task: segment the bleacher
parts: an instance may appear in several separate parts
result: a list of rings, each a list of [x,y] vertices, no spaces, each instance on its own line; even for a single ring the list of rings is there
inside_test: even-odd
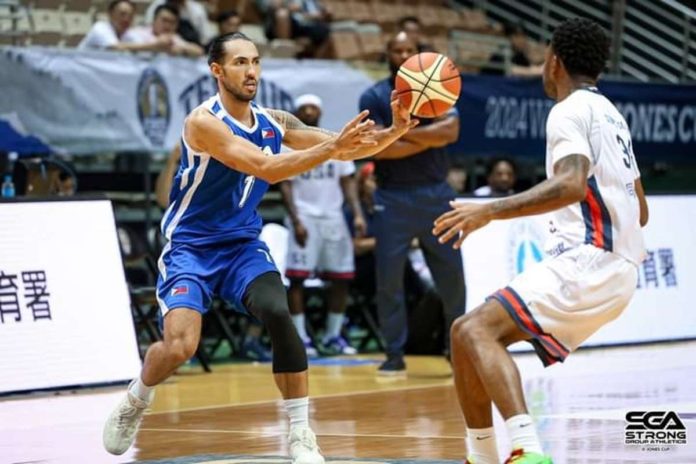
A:
[[[335,59],[374,62],[383,57],[386,39],[397,30],[399,17],[414,16],[420,19],[429,42],[440,52],[448,54],[466,71],[475,71],[486,62],[493,51],[509,46],[503,38],[502,23],[490,19],[482,10],[464,7],[453,2],[433,0],[326,0],[322,3],[332,15],[330,43],[331,57]],[[0,45],[36,45],[66,48],[75,47],[89,30],[94,22],[106,18],[107,0],[0,0]],[[255,41],[264,55],[272,57],[294,57],[301,46],[285,39],[266,40],[263,25],[263,16],[254,1],[244,0],[219,1],[218,12],[234,7],[243,17],[241,30]],[[145,0],[135,0],[136,10],[134,26],[145,25],[145,12],[150,2]],[[538,62],[543,58],[543,46],[533,42],[532,47]],[[211,30],[217,30],[217,24],[211,24]]]

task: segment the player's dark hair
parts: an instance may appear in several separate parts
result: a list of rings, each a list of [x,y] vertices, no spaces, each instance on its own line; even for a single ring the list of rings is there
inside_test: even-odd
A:
[[[418,24],[420,27],[421,23],[421,22],[418,17],[409,15],[410,16],[405,16],[400,18],[398,22],[399,29],[403,29],[406,23],[412,22]]]
[[[609,56],[610,40],[601,27],[593,21],[585,18],[575,18],[564,21],[555,29],[551,41],[552,49],[562,62],[569,75],[574,76],[584,76],[596,79],[602,71]]]
[[[129,5],[135,10],[136,7],[135,7],[134,3],[130,0],[113,0],[108,4],[107,11],[109,13],[110,13],[121,3],[125,3]]]
[[[513,171],[513,173],[517,174],[517,166],[513,159],[507,157],[499,156],[501,157],[496,157],[490,160],[491,161],[487,164],[486,171],[486,177],[490,176],[498,165],[498,164],[502,163],[506,163],[510,165]]]
[[[233,17],[238,17],[239,13],[235,10],[234,9],[230,9],[222,12],[217,16],[216,21],[219,25],[220,24],[224,22]]]
[[[224,60],[225,50],[224,44],[229,41],[236,40],[245,40],[253,43],[253,41],[246,35],[240,32],[234,32],[232,33],[224,34],[213,39],[209,47],[208,56],[208,63],[209,65],[215,62],[220,63]]]
[[[172,14],[178,19],[180,18],[180,13],[178,9],[173,5],[166,3],[156,7],[154,11],[153,18],[157,18],[157,17],[162,11],[166,11]]]

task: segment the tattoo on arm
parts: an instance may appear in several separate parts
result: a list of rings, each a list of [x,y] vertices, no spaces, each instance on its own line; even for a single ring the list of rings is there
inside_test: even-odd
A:
[[[332,136],[336,135],[335,132],[317,127],[309,126],[304,123],[292,114],[286,111],[274,109],[267,109],[268,113],[282,126],[287,130],[298,130],[320,132]]]
[[[491,211],[495,219],[502,219],[537,214],[557,209],[577,201],[576,194],[584,192],[584,184],[589,168],[589,161],[584,155],[570,155],[557,162],[554,167],[555,176],[522,193],[496,201],[491,204]],[[580,185],[583,191],[578,190]]]

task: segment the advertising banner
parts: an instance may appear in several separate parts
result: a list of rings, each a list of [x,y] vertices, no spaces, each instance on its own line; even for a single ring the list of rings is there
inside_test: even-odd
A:
[[[0,393],[115,382],[133,378],[138,374],[141,365],[111,204],[108,200],[24,202],[0,203],[0,353]]]

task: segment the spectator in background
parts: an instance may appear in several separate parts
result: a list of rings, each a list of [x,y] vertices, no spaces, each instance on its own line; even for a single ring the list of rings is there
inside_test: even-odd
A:
[[[378,187],[375,193],[374,226],[376,239],[377,289],[378,310],[381,328],[387,344],[387,359],[379,368],[378,375],[405,375],[404,348],[408,333],[403,281],[404,268],[412,241],[417,238],[422,249],[440,295],[445,304],[446,324],[445,332],[449,333],[449,327],[454,319],[465,312],[464,274],[461,254],[449,246],[441,245],[431,233],[433,220],[449,209],[449,202],[457,195],[447,183],[448,157],[445,147],[458,139],[460,125],[458,112],[454,109],[440,118],[420,121],[420,125],[382,152],[375,155],[375,170]],[[360,96],[360,110],[368,109],[377,126],[388,127],[391,123],[390,101],[396,73],[402,63],[418,52],[416,44],[403,30],[388,41],[387,50],[391,76],[373,85]]]
[[[155,10],[152,25],[134,29],[132,30],[132,34],[136,42],[144,44],[158,43],[164,41],[170,45],[165,51],[173,55],[180,55],[192,57],[202,56],[204,52],[203,48],[196,43],[186,41],[176,32],[179,21],[179,12],[174,6],[167,4],[159,5]]]
[[[147,24],[153,24],[156,10],[159,6],[166,4],[170,5],[177,9],[180,21],[177,27],[177,32],[184,40],[202,45],[207,43],[214,35],[213,31],[209,30],[208,21],[208,14],[206,9],[200,2],[193,0],[154,0],[147,10],[145,16]]]
[[[169,44],[164,40],[153,43],[144,44],[136,42],[131,26],[135,15],[135,5],[129,0],[113,0],[108,5],[107,9],[108,17],[108,21],[99,21],[94,24],[88,33],[78,45],[78,49],[98,49],[113,50],[136,51],[164,51],[168,48]]]
[[[450,167],[447,174],[447,182],[457,194],[461,194],[465,193],[466,189],[466,184],[468,175],[466,170],[463,165],[457,163],[453,163]]]
[[[182,38],[176,31],[179,23],[179,10],[168,4],[164,4],[155,8],[155,15],[151,26],[140,27],[132,30],[133,37],[136,42],[145,44],[165,41],[170,45],[165,51],[170,54],[174,55],[193,56],[202,56],[204,52],[203,47],[193,42],[188,42]]]
[[[265,13],[265,32],[269,40],[278,39],[307,39],[311,44],[297,57],[323,57],[327,55],[328,50],[328,39],[330,32],[329,24],[331,17],[328,11],[319,0],[257,0],[258,9]]]
[[[489,163],[487,171],[487,185],[478,188],[474,191],[474,195],[479,196],[486,196],[493,197],[510,195],[515,193],[514,188],[516,181],[516,167],[513,160],[506,158],[496,158]]]
[[[519,76],[541,76],[543,69],[543,64],[533,65],[529,57],[529,41],[523,26],[520,24],[515,24],[507,23],[504,28],[504,32],[510,43],[512,53],[510,75]],[[502,52],[495,52],[488,61],[495,66],[486,67],[481,70],[481,74],[502,75],[506,73],[502,66],[505,60]]]
[[[210,40],[206,46],[206,50],[209,50],[211,43],[218,37],[227,34],[235,33],[240,31],[241,23],[241,18],[236,10],[229,10],[222,12],[217,16],[218,34],[219,35]]]
[[[353,226],[359,237],[365,234],[366,225],[359,202],[354,177],[355,167],[353,162],[329,160],[311,170],[279,185],[288,214],[288,227],[294,232],[288,236],[287,266],[286,275],[290,280],[288,298],[291,315],[297,330],[304,343],[308,357],[316,357],[318,352],[306,330],[304,308],[304,281],[315,275],[330,283],[327,300],[328,311],[325,334],[321,344],[329,351],[335,354],[353,355],[358,351],[349,345],[342,335],[349,285],[354,276],[354,263],[352,241],[343,213],[342,207],[345,201],[351,209],[354,217]],[[296,110],[295,114],[305,125],[318,128],[321,115],[321,99],[315,95],[307,94],[297,98],[295,102]]]
[[[422,25],[419,19],[414,16],[404,16],[398,22],[399,30],[406,32],[410,39],[416,43],[418,53],[427,52],[435,52],[435,48],[430,44],[424,41],[422,30]]]

